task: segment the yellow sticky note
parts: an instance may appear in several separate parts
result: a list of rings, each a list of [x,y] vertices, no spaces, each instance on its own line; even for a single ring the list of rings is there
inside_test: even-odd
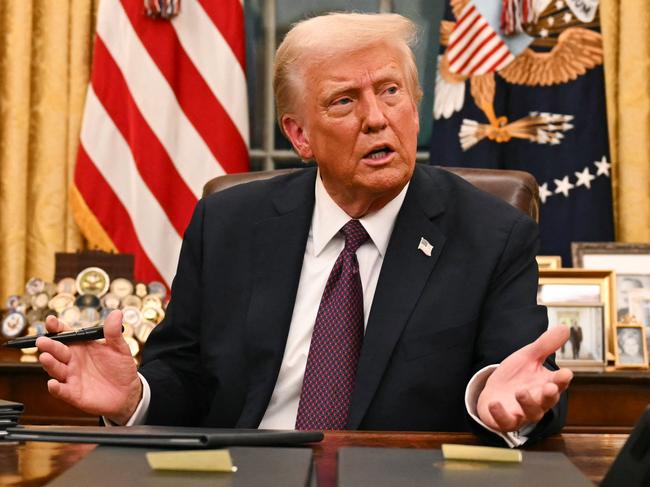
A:
[[[503,462],[522,463],[522,452],[518,450],[506,448],[491,447],[467,445],[451,444],[443,444],[442,449],[443,457],[447,460],[491,461],[494,462]]]
[[[198,471],[207,472],[237,472],[237,467],[233,466],[230,452],[226,449],[219,450],[201,450],[149,452],[145,454],[150,467],[154,470]]]

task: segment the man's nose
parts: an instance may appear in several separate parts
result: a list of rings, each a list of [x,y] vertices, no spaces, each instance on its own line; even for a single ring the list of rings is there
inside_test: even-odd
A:
[[[367,133],[375,132],[384,129],[387,125],[387,121],[381,104],[376,95],[372,94],[372,95],[365,96],[362,102],[363,115],[362,126],[362,132]]]

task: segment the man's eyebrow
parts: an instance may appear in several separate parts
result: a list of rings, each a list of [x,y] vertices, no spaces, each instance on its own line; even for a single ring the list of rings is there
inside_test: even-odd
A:
[[[352,91],[358,88],[358,82],[355,80],[351,81],[347,78],[339,77],[332,77],[322,82],[322,89],[320,90],[323,95],[328,97],[337,96],[344,93]],[[373,77],[373,85],[380,85],[390,81],[399,82],[403,82],[404,77],[400,71],[391,67],[386,67],[380,71],[378,75]]]

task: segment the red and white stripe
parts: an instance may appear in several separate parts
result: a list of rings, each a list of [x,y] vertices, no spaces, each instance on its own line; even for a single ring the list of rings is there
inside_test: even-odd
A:
[[[242,0],[182,0],[180,14],[171,21],[149,19],[144,14],[143,0],[102,0],[98,17],[91,81],[87,95],[74,183],[86,207],[74,209],[82,230],[92,245],[99,244],[90,229],[101,226],[116,251],[136,254],[135,275],[139,281],[161,280],[169,285],[174,275],[183,233],[204,185],[209,179],[227,172],[240,172],[248,170],[248,117],[246,88],[243,10]],[[95,225],[86,225],[90,218]]]
[[[490,25],[472,3],[468,3],[462,11],[449,38],[449,44],[445,53],[449,64],[449,70],[454,73],[469,77],[497,71],[513,61],[514,57],[498,34]]]

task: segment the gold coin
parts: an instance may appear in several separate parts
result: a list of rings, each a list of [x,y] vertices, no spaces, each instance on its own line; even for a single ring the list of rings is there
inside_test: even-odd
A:
[[[82,295],[85,294],[92,294],[99,297],[103,296],[108,291],[110,280],[108,274],[102,269],[98,267],[90,267],[81,271],[78,275],[76,281],[76,287],[78,294]]]
[[[115,293],[110,292],[105,295],[101,298],[101,303],[103,307],[110,310],[117,309],[120,307],[120,299]]]
[[[142,315],[144,320],[157,324],[161,321],[160,310],[157,308],[151,307],[147,307],[142,309]]]
[[[133,294],[134,288],[133,284],[128,279],[122,278],[117,278],[112,281],[110,287],[110,291],[114,294],[120,299],[122,299],[127,296]]]
[[[5,316],[2,322],[2,333],[5,337],[10,338],[14,338],[20,335],[27,326],[27,318],[22,313],[14,311]]]
[[[70,294],[74,295],[76,292],[76,283],[74,278],[70,277],[66,277],[61,279],[57,284],[57,290],[59,294]]]
[[[135,295],[141,298],[145,297],[148,293],[147,286],[145,283],[139,282],[135,285]]]
[[[148,321],[142,321],[139,327],[136,328],[135,335],[139,342],[143,344],[146,342],[152,330],[157,326],[153,323]]]
[[[162,301],[160,297],[156,295],[152,294],[149,294],[142,298],[142,308],[152,308],[162,309]]]
[[[123,322],[122,327],[123,325],[123,331],[122,333],[123,337],[127,338],[131,338],[133,337],[135,332],[133,327],[127,323]]]
[[[65,293],[60,293],[55,296],[49,301],[48,306],[59,314],[65,309],[73,305],[75,298],[73,294]]]
[[[81,313],[78,307],[74,306],[70,306],[63,310],[59,314],[59,320],[70,327],[77,328],[79,327],[78,323],[80,318]]]
[[[167,294],[167,290],[166,286],[162,283],[157,281],[151,281],[148,286],[150,295],[151,294],[153,294],[157,295],[163,300],[166,298]]]
[[[138,327],[142,321],[142,315],[139,309],[135,307],[126,307],[122,309],[123,315],[123,322],[131,326],[137,331]]]
[[[49,300],[49,297],[46,292],[41,292],[32,296],[31,302],[32,308],[41,310],[47,308]]]
[[[132,337],[125,337],[125,341],[126,341],[131,353],[132,357],[134,357],[139,353],[140,347],[140,346],[137,340]]]
[[[57,294],[58,293],[57,286],[54,284],[50,282],[46,282],[44,291],[46,292],[49,298],[51,298]]]
[[[39,293],[44,291],[45,287],[45,283],[42,279],[38,278],[30,278],[25,287],[27,293],[31,296]]]
[[[134,295],[130,295],[123,298],[122,299],[121,304],[122,308],[133,307],[140,309],[141,309],[142,305],[142,300],[138,297]]]

